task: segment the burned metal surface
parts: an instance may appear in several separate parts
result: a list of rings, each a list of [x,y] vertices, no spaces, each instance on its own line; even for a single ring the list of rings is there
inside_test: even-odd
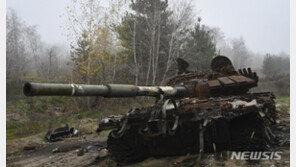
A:
[[[269,119],[275,119],[276,113],[275,115],[274,95],[269,92],[264,93],[248,94],[239,96],[221,97],[214,97],[206,99],[192,98],[188,98],[178,102],[178,106],[176,109],[173,104],[167,105],[165,109],[166,111],[166,117],[167,121],[174,121],[177,117],[186,121],[199,121],[219,117],[227,117],[227,119],[231,119],[251,112],[259,113],[271,113],[267,115],[265,114],[263,115],[261,114],[260,117],[269,117]],[[113,115],[103,119],[102,120],[99,126],[99,130],[112,129],[120,128],[124,120],[128,117],[130,123],[134,123],[134,126],[139,126],[144,123],[142,121],[146,122],[153,117],[157,117],[161,118],[163,110],[163,104],[159,104],[154,106],[145,108],[131,110],[127,115],[119,115],[115,116]],[[270,111],[266,112],[266,107]],[[138,122],[137,119],[141,119]]]
[[[151,107],[140,109],[131,110],[127,115],[122,115],[111,129],[120,129],[112,131],[109,136],[107,148],[116,161],[126,163],[134,161],[138,161],[146,157],[151,156],[178,155],[189,153],[199,153],[201,149],[204,152],[216,152],[224,150],[265,150],[271,139],[266,127],[273,122],[269,121],[275,118],[274,94],[268,92],[266,93],[248,94],[237,96],[217,97],[205,99],[193,98],[188,98],[180,101],[177,108],[168,107],[165,111],[165,118],[163,112],[163,104],[159,104]],[[269,113],[263,115],[259,113]],[[99,127],[103,124],[102,122]]]
[[[225,72],[225,69],[232,69],[227,72],[232,74],[236,72],[235,71],[231,61],[226,57],[224,56],[218,56],[214,58],[211,63],[211,67],[213,71],[222,72],[222,73]]]

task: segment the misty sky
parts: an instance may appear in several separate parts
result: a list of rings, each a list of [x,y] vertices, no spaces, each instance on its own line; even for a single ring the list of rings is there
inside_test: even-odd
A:
[[[289,43],[290,33],[289,0],[208,0],[193,0],[197,14],[202,17],[202,23],[203,23],[212,27],[219,27],[224,34],[226,38],[242,37],[244,38],[249,49],[255,52],[262,53],[278,53],[282,51],[290,54],[290,47]],[[64,30],[61,26],[63,26],[63,18],[59,18],[64,12],[69,0],[52,0],[48,1],[44,0],[9,0],[6,2],[8,8],[15,9],[19,16],[29,25],[38,25],[38,31],[40,34],[43,41],[50,44],[58,43],[66,46],[68,43]]]

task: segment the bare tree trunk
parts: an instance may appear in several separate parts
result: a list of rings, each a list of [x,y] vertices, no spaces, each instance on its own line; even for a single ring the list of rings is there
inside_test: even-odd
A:
[[[90,63],[91,65],[90,60],[90,55],[88,55],[88,63],[87,76],[86,75],[87,79],[87,84],[90,84]],[[87,107],[89,111],[90,108],[90,98],[88,95],[87,100]]]
[[[173,30],[169,44],[169,51],[168,60],[166,65],[166,69],[163,76],[161,83],[162,85],[165,80],[166,76],[166,75],[171,65],[171,59],[172,55],[173,43],[174,35],[175,27],[174,25],[174,30]]]
[[[158,11],[158,34],[157,38],[156,53],[155,68],[154,72],[156,73],[153,75],[153,85],[155,85],[156,79],[158,68],[159,52],[160,46],[160,42],[161,26],[161,19],[160,15],[161,17],[160,11]]]
[[[138,85],[138,75],[139,71],[138,66],[136,54],[136,21],[134,21],[133,32],[133,54],[135,66],[135,85]]]
[[[116,64],[117,54],[117,50],[114,56],[114,58],[113,71],[111,83],[113,83],[115,78],[116,72]]]
[[[148,68],[146,78],[146,85],[148,85],[149,78],[150,74],[151,67],[152,55],[152,50],[150,49],[149,57]]]
[[[50,81],[51,77],[52,62],[53,50],[51,48],[50,48],[48,52],[49,56],[49,64],[48,71],[48,75],[47,78],[48,76],[48,81]]]
[[[152,46],[152,85],[156,84],[154,82],[154,78],[156,73],[155,68],[155,37],[156,31],[155,33],[156,29],[156,13],[155,15],[156,11],[156,3],[154,3],[154,12],[152,28],[152,40],[151,38]]]

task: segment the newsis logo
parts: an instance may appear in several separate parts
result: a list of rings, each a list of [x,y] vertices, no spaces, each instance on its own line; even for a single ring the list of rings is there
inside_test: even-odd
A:
[[[231,156],[231,160],[281,160],[281,155],[282,157],[283,152],[279,151],[244,151],[242,152],[232,152]]]

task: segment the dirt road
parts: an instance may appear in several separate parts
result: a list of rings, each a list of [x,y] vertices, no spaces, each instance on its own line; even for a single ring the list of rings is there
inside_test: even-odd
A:
[[[70,166],[82,166],[87,165],[95,160],[99,155],[99,151],[105,147],[106,143],[106,137],[100,137],[95,134],[84,136],[79,137],[71,138],[65,140],[52,143],[46,142],[36,145],[31,145],[26,149],[34,149],[32,150],[25,150],[17,152],[12,153],[7,155],[7,165],[10,166]],[[84,149],[85,154],[80,156],[77,155],[80,150],[81,153],[81,149]]]

